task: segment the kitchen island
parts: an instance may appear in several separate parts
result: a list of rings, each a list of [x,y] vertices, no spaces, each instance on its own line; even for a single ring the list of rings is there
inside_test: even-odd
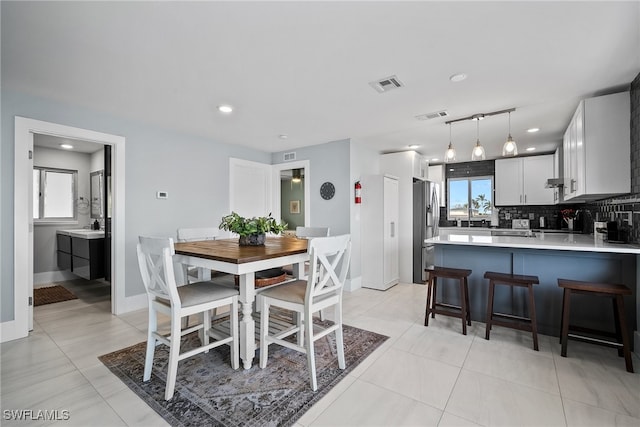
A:
[[[624,298],[628,327],[635,330],[636,343],[638,338],[637,329],[638,295],[637,290],[640,262],[640,245],[614,244],[595,240],[591,235],[537,232],[531,237],[495,236],[469,231],[444,230],[441,234],[424,242],[435,245],[435,264],[439,266],[470,269],[474,272],[469,277],[469,291],[472,320],[484,322],[488,295],[488,282],[483,278],[484,272],[489,271],[538,276],[541,283],[534,287],[538,330],[543,334],[559,336],[562,301],[562,292],[557,283],[557,278],[625,284],[632,289],[632,295]],[[604,304],[600,298],[579,295],[574,298],[571,317],[584,326],[613,331],[613,316],[611,304]],[[522,316],[526,314],[526,296],[523,289],[509,289],[500,286],[496,291],[494,307],[496,312],[511,313]],[[459,306],[458,296],[453,287],[439,286],[439,297]]]

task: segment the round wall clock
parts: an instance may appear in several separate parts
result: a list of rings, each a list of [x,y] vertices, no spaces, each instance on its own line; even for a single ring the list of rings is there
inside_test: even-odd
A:
[[[334,185],[330,182],[326,182],[321,185],[320,190],[320,194],[323,199],[328,200],[332,199],[334,197],[335,193],[335,189]]]

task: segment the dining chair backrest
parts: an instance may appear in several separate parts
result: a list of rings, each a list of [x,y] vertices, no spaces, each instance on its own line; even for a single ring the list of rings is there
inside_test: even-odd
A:
[[[172,258],[175,253],[173,238],[164,238],[146,237],[140,236],[137,247],[138,261],[143,282],[150,299],[153,297],[165,299],[170,301],[172,305],[176,304],[180,304],[174,272]]]
[[[312,304],[316,298],[326,297],[329,295],[340,295],[344,286],[348,272],[351,254],[351,243],[350,234],[330,237],[319,237],[311,239],[309,243],[310,263],[310,272],[307,283],[307,287],[305,297],[305,304]]]
[[[204,240],[214,240],[218,237],[219,233],[219,229],[214,227],[204,227],[200,228],[179,228],[177,231],[177,242],[186,242]]]
[[[298,226],[296,229],[296,238],[309,238],[322,237],[326,237],[330,235],[330,227],[307,227]]]

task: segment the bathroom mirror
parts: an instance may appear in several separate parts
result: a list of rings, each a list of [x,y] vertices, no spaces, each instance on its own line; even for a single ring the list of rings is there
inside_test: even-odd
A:
[[[92,219],[100,219],[104,218],[104,202],[103,198],[104,190],[104,175],[103,170],[90,173],[90,198],[91,202],[90,207],[90,215]]]

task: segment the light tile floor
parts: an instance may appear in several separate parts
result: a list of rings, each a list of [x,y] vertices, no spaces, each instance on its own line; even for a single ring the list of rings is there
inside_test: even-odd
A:
[[[425,286],[400,284],[385,292],[363,289],[344,295],[344,320],[347,324],[389,335],[389,339],[301,418],[296,426],[372,425],[469,426],[485,425],[578,426],[640,426],[640,374],[626,373],[623,361],[614,350],[573,341],[569,344],[569,358],[560,358],[557,337],[540,336],[540,352],[532,351],[531,334],[498,327],[493,328],[490,342],[484,339],[484,324],[474,322],[466,337],[461,334],[460,320],[438,315],[427,329],[424,325]],[[34,310],[34,330],[28,338],[1,344],[1,375],[0,400],[3,412],[2,425],[128,426],[163,426],[165,422],[98,361],[97,356],[146,340],[146,309],[116,317],[109,314],[110,300],[93,294],[86,298],[39,307]],[[4,418],[4,409],[69,410],[69,421],[46,422],[9,421]],[[634,354],[635,371],[640,371],[640,362]]]

